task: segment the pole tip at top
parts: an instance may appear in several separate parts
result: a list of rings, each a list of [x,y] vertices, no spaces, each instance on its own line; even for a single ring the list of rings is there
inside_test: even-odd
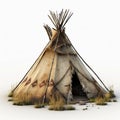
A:
[[[48,16],[53,24],[57,30],[64,30],[66,24],[73,14],[72,11],[71,13],[69,9],[62,10],[64,9],[62,9],[60,13],[56,12],[50,11],[50,15],[48,15]]]

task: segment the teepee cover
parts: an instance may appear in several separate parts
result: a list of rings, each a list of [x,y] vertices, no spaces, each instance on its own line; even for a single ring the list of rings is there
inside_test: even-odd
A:
[[[62,10],[59,14],[54,12],[50,11],[50,16],[49,17],[55,27],[55,29],[51,29],[48,25],[44,25],[45,30],[46,29],[48,36],[50,40],[45,48],[38,58],[23,78],[17,86],[15,87],[13,91],[12,90],[14,100],[17,101],[25,102],[26,100],[32,103],[39,102],[43,103],[48,102],[51,96],[56,94],[56,93],[60,95],[66,102],[70,102],[75,99],[79,97],[80,98],[85,97],[89,99],[98,96],[105,95],[106,91],[96,80],[90,73],[87,68],[89,68],[97,75],[89,66],[88,65],[78,53],[73,46],[65,32],[65,25],[72,15],[72,13],[67,10]],[[100,79],[98,76],[98,79]],[[104,84],[103,85],[106,87]]]

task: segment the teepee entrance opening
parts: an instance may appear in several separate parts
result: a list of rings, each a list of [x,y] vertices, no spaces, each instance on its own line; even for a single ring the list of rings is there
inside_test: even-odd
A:
[[[78,101],[82,99],[82,100],[87,99],[87,95],[86,94],[83,90],[83,88],[77,75],[75,71],[72,76],[72,92],[73,100],[76,100],[74,101],[78,100]]]

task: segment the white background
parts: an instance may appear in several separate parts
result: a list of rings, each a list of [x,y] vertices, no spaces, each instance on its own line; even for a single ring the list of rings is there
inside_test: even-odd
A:
[[[108,87],[113,86],[119,102],[120,91],[120,55],[119,53],[120,49],[119,45],[120,37],[120,0],[70,0],[8,0],[1,0],[0,3],[0,120],[8,120],[31,119],[29,120],[38,119],[76,119],[76,117],[83,119],[108,119],[112,119],[119,114],[120,108],[118,102],[113,104],[112,103],[106,107],[98,109],[96,108],[91,108],[87,111],[82,111],[79,105],[79,110],[72,112],[54,112],[56,113],[45,110],[35,110],[32,106],[28,107],[16,107],[6,101],[8,100],[7,95],[12,88],[21,80],[24,75],[34,62],[41,52],[49,40],[47,35],[43,27],[44,24],[49,24],[52,28],[53,26],[47,16],[49,14],[49,10],[58,11],[62,9],[70,9],[74,14],[68,22],[66,26],[66,33],[77,50],[80,54],[92,68],[96,71],[103,81]]]

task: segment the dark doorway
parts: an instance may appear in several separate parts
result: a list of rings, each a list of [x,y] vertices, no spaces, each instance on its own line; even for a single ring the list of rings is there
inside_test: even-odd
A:
[[[75,99],[77,97],[83,97],[87,98],[86,94],[83,90],[82,85],[81,85],[77,75],[75,71],[74,74],[72,76],[72,91],[73,99]]]

